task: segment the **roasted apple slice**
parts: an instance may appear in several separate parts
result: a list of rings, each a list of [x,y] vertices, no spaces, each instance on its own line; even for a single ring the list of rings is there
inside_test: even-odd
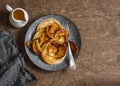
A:
[[[78,52],[78,47],[74,42],[70,41],[69,41],[71,49],[73,54],[76,55]]]
[[[27,43],[26,41],[26,45],[28,48],[32,48],[32,41],[28,41]]]
[[[46,30],[47,35],[51,38],[54,38],[57,31],[61,30],[61,28],[55,24],[51,24],[53,25],[48,26]]]
[[[33,35],[33,40],[34,40],[41,37],[44,32],[45,34],[45,30],[47,29],[43,28],[40,28],[37,32],[36,30],[34,37]]]
[[[66,43],[68,39],[69,33],[67,30],[61,29],[63,30],[59,30],[56,34],[55,37],[55,41],[53,42],[60,44],[65,44]]]

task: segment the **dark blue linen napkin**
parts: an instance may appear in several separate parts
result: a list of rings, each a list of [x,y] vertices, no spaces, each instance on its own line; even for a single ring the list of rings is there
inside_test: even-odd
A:
[[[13,34],[9,31],[8,30],[4,30],[0,32],[0,86],[26,86],[27,83],[36,80],[35,76],[31,73],[25,68],[24,57],[22,53],[20,51],[18,47],[15,42],[15,38]]]

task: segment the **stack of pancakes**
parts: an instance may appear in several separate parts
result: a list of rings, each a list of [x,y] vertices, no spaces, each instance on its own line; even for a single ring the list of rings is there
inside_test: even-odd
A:
[[[51,18],[50,18],[48,19],[47,19],[40,23],[36,29],[36,33],[34,35],[32,40],[27,42],[26,45],[30,48],[37,54],[42,56],[42,58],[46,63],[51,64],[57,64],[61,63],[64,59],[66,55],[67,50],[66,49],[67,45],[66,44],[68,40],[69,34],[69,32],[67,30],[63,29],[62,25],[56,20]]]

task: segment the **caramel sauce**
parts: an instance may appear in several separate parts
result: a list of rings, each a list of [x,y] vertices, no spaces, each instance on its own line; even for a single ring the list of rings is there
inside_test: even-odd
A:
[[[20,10],[16,10],[13,14],[13,15],[16,20],[20,20],[25,21],[24,12]]]

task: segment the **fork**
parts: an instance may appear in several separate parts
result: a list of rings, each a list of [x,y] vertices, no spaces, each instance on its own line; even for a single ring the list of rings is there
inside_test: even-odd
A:
[[[70,36],[68,39],[68,43],[67,41],[68,45],[68,49],[69,57],[69,66],[71,70],[76,70],[76,66],[74,58],[72,54],[72,53],[69,41],[70,40]],[[68,23],[62,23],[63,27],[69,31],[70,34],[69,27]]]

